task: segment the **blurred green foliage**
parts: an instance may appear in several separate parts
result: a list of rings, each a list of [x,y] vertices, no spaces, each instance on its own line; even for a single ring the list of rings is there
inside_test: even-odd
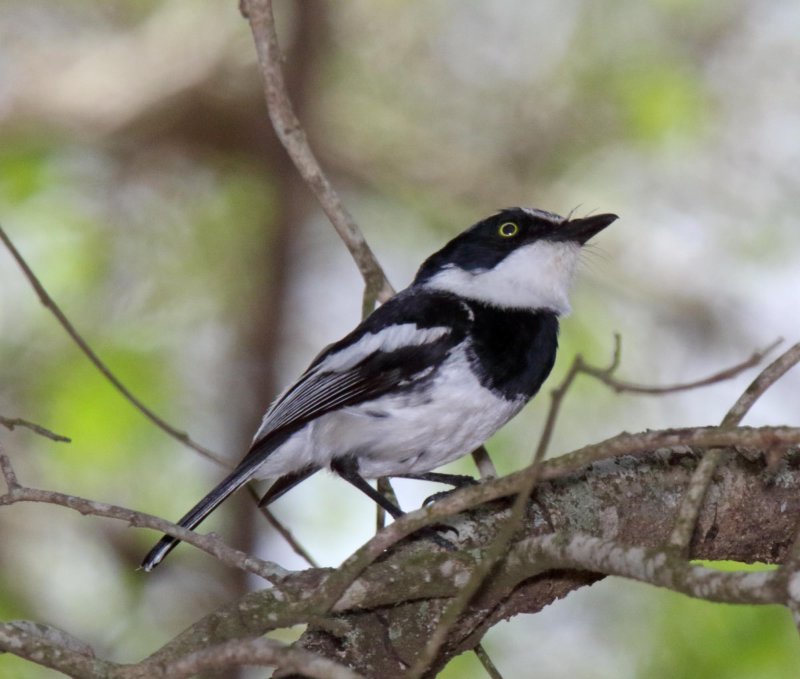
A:
[[[703,677],[718,679],[794,679],[800,664],[800,650],[795,629],[788,611],[780,607],[730,606],[699,601],[668,592],[662,592],[658,598],[658,610],[651,620],[641,622],[647,627],[649,639],[644,652],[640,649],[637,654],[640,658],[637,676],[643,679],[697,679]]]

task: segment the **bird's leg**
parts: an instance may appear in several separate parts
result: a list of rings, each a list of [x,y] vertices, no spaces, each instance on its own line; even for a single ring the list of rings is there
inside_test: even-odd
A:
[[[455,490],[479,483],[476,479],[467,475],[452,474],[431,472],[416,474],[401,474],[395,475],[396,477],[441,483],[453,486],[452,490],[438,492],[426,497],[422,504],[423,507],[431,503],[448,496]]]
[[[346,481],[362,492],[384,509],[395,519],[401,517],[404,513],[400,508],[395,505],[370,485],[358,472],[357,461],[350,456],[334,459],[331,464],[331,469]]]
[[[365,494],[382,507],[396,520],[405,514],[404,512],[371,486],[358,472],[357,461],[351,457],[336,458],[331,464],[331,469],[346,481]],[[455,551],[455,546],[436,532],[438,530],[445,530],[459,533],[454,527],[441,524],[434,524],[417,531],[418,534],[426,534],[438,545],[448,551]]]
[[[456,488],[464,487],[478,483],[476,479],[468,475],[440,473],[436,472],[429,472],[416,474],[411,473],[403,474],[396,474],[392,477],[432,482],[450,485]]]

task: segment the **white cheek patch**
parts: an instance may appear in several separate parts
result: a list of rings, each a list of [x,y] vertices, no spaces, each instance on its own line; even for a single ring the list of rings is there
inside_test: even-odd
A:
[[[426,282],[426,286],[480,301],[498,307],[526,309],[549,309],[560,315],[570,313],[568,294],[580,252],[580,244],[568,242],[538,241],[521,247],[510,254],[492,269],[483,271],[467,271],[457,267],[444,269]]]

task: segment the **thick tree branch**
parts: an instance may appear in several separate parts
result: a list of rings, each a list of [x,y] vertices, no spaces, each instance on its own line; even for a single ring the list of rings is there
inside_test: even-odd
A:
[[[201,673],[249,665],[273,666],[282,670],[295,672],[314,679],[364,679],[361,675],[335,662],[300,649],[292,649],[270,639],[236,639],[205,647],[168,662],[145,662],[132,665],[122,665],[95,658],[92,650],[61,630],[25,621],[0,624],[0,649],[28,659],[77,679],[181,679],[196,676]]]
[[[685,552],[688,548],[700,508],[710,485],[712,476],[722,457],[722,452],[719,448],[708,451],[693,475],[682,502],[670,540],[670,545],[674,548]],[[761,373],[750,385],[725,416],[722,422],[722,427],[736,427],[759,398],[777,381],[800,361],[800,343],[793,346],[768,366]]]
[[[288,648],[276,641],[263,639],[236,639],[199,649],[171,662],[147,662],[123,668],[114,675],[114,679],[182,679],[196,676],[204,672],[225,670],[234,667],[251,665],[274,666],[280,670],[294,673],[314,679],[364,679],[361,675],[338,663],[301,649]]]
[[[525,563],[537,563],[543,571],[568,568],[619,576],[662,587],[696,598],[719,603],[786,604],[786,594],[777,571],[741,572],[726,572],[692,564],[678,558],[668,550],[639,547],[628,547],[616,541],[579,534],[566,539],[564,535],[556,534],[522,541],[516,545],[509,556],[510,564],[519,559]]]

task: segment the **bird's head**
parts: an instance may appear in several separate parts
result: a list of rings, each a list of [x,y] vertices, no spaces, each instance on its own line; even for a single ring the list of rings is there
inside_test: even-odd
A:
[[[602,214],[582,218],[570,219],[542,210],[516,207],[503,210],[477,223],[453,239],[424,262],[418,272],[413,284],[449,292],[497,307],[536,310],[548,309],[558,314],[569,313],[568,292],[582,245],[618,218],[613,214]]]

